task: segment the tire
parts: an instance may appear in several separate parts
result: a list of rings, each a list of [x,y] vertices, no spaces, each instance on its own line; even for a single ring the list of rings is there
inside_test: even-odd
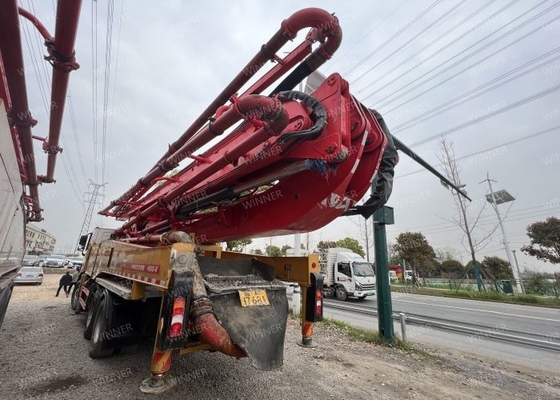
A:
[[[77,282],[77,283],[73,285],[73,289],[71,297],[71,306],[72,310],[78,313],[82,311],[80,305],[79,300],[81,288],[81,282]]]
[[[337,286],[335,290],[336,291],[335,294],[337,299],[341,301],[346,301],[348,297],[346,290],[341,286]]]
[[[84,338],[90,341],[96,312],[98,301],[98,297],[97,292],[94,293],[90,295],[93,296],[93,297],[88,307],[88,313],[86,319],[86,323],[84,333]]]
[[[106,312],[110,298],[106,293],[101,295],[95,311],[95,316],[93,319],[91,337],[91,348],[89,353],[90,357],[95,359],[109,356],[113,354],[114,350],[115,349],[106,347],[107,340],[106,333],[109,327],[109,322],[107,321]]]

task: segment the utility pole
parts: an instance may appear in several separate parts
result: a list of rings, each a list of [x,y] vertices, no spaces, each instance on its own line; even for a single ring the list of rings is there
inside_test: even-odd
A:
[[[88,205],[83,223],[78,238],[78,242],[76,245],[76,249],[78,248],[80,239],[83,235],[87,234],[89,230],[92,218],[100,188],[104,187],[108,183],[97,184],[90,180],[90,182],[93,187],[92,192],[85,193],[91,195]]]
[[[519,282],[521,290],[522,293],[525,294],[524,286],[522,280],[518,262],[516,254],[516,250],[512,250],[516,266],[517,272],[519,276]]]
[[[506,250],[507,257],[513,272],[515,284],[515,291],[519,293],[520,292],[519,281],[519,275],[517,269],[513,268],[514,262],[507,238],[506,234],[498,208],[498,204],[501,204],[515,200],[506,190],[502,190],[497,193],[494,192],[492,186],[492,182],[497,183],[489,178],[489,173],[487,173],[487,179],[479,183],[487,182],[490,190],[490,195],[487,196],[487,200],[490,202],[496,213],[498,218],[498,222],[502,233],[504,245]]]
[[[394,224],[394,216],[392,207],[384,206],[373,214],[375,256],[378,320],[378,330],[380,335],[385,341],[394,342],[394,332],[392,314],[392,307],[391,290],[389,280],[389,270],[386,231],[385,225]]]

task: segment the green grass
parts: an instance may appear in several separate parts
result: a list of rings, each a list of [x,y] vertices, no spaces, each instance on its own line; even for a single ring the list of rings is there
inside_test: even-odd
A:
[[[475,289],[465,290],[463,289],[459,291],[412,287],[413,286],[392,285],[391,290],[398,293],[408,293],[426,295],[446,297],[460,298],[477,300],[530,305],[554,308],[560,308],[560,299],[554,298],[549,298],[532,295],[507,295],[502,293],[498,293],[494,291],[479,292]]]
[[[378,332],[372,330],[355,327],[343,321],[328,318],[324,318],[322,322],[323,326],[334,328],[351,340],[356,341],[376,344],[403,350],[410,354],[414,354],[424,360],[429,360],[441,364],[445,361],[438,357],[424,351],[416,348],[412,345],[410,343],[404,342],[395,336],[392,342],[387,341],[378,334]]]
[[[357,328],[345,322],[336,319],[324,318],[322,322],[324,326],[337,328],[339,330],[347,337],[352,340],[370,343],[379,344],[390,344],[382,338],[377,332],[367,329]]]

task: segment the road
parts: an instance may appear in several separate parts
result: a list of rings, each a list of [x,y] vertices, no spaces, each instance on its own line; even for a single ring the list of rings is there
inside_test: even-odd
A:
[[[397,293],[393,293],[393,312],[404,312],[434,318],[486,326],[486,332],[511,333],[521,336],[531,334],[542,340],[554,343],[560,343],[560,310],[528,306],[420,295]],[[441,345],[461,351],[488,356],[501,360],[534,368],[560,373],[560,353],[497,341],[489,338],[484,333],[480,335],[466,335],[438,330],[430,327],[408,326],[407,336],[409,341]],[[329,303],[336,304],[333,300],[326,300],[324,315],[328,317],[343,320],[361,327],[377,329],[377,318],[367,315],[351,313],[327,307]],[[350,301],[349,304],[371,310],[376,309],[377,303],[374,297],[361,301]],[[400,334],[400,324],[395,323],[395,332]]]
[[[0,335],[0,369],[7,372],[0,375],[0,399],[23,400],[66,399],[70,400],[109,399],[133,400],[158,398],[183,400],[194,399],[260,400],[307,399],[447,399],[451,398],[472,399],[488,398],[510,400],[513,392],[516,398],[531,399],[560,399],[560,378],[550,373],[538,373],[533,369],[496,364],[485,358],[472,358],[425,347],[430,353],[439,355],[437,359],[422,357],[415,353],[393,348],[348,340],[340,329],[316,323],[314,340],[317,348],[302,348],[295,343],[302,337],[299,321],[289,319],[284,346],[284,367],[276,371],[259,371],[252,368],[249,359],[236,359],[217,353],[205,352],[173,357],[171,373],[178,381],[178,385],[163,395],[147,395],[139,391],[140,382],[148,376],[153,343],[148,340],[142,342],[136,350],[124,350],[118,355],[105,359],[90,359],[87,352],[91,343],[83,338],[85,314],[76,315],[69,307],[69,299],[62,296],[54,297],[59,275],[46,275],[43,286],[16,286]]]

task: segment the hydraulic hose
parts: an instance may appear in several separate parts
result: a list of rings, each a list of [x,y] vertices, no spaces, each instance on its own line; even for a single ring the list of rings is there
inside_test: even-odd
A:
[[[327,116],[327,112],[321,102],[311,96],[299,91],[286,91],[278,93],[278,100],[298,100],[312,109],[311,117],[314,122],[314,126],[306,130],[299,131],[284,135],[280,137],[279,142],[281,144],[289,140],[300,138],[305,138],[309,140],[315,139],[323,130],[326,124]]]

